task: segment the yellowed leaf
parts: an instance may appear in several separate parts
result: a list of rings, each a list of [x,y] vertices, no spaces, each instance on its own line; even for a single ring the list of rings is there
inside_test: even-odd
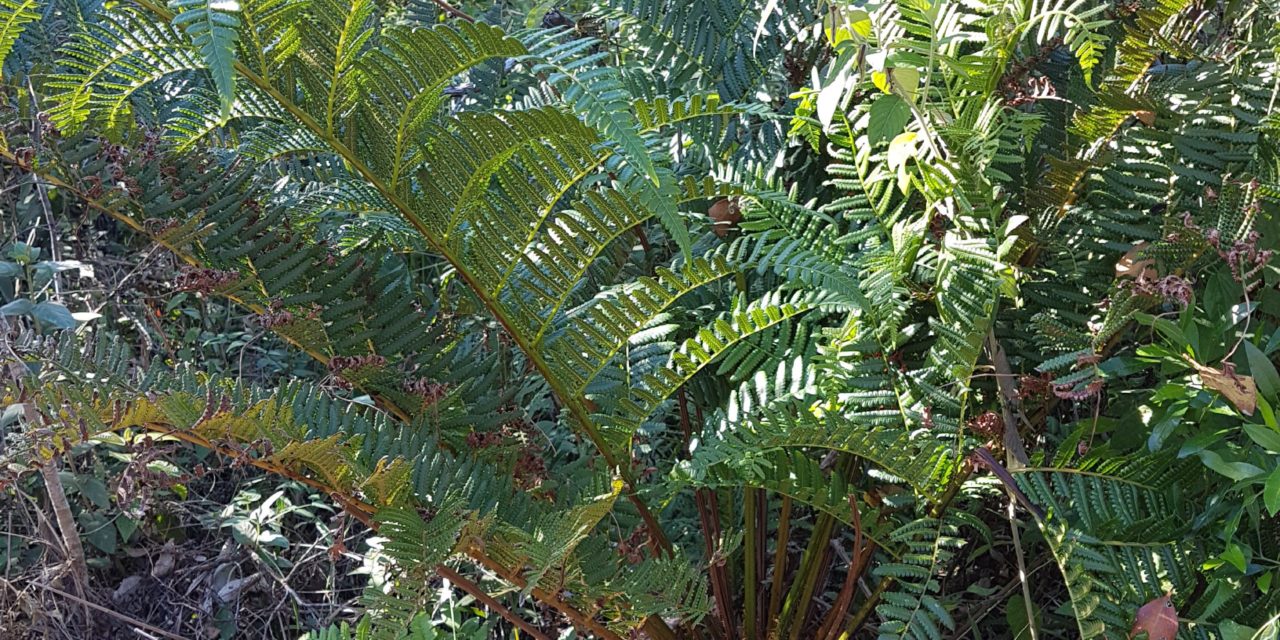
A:
[[[874,71],[872,74],[872,80],[874,85],[884,93],[891,93],[891,89],[889,83],[888,74],[884,71]]]

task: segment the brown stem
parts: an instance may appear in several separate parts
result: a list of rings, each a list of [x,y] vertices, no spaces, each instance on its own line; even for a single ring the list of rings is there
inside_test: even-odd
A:
[[[59,528],[60,537],[77,591],[84,594],[88,586],[88,576],[84,550],[57,467],[57,457],[40,465],[40,472],[46,486],[47,494]]]
[[[744,600],[743,635],[746,640],[761,640],[767,625],[762,599],[763,592],[761,588],[766,564],[767,551],[766,546],[768,500],[765,490],[756,488],[748,488],[743,491],[744,523],[747,529],[744,538]]]
[[[846,631],[849,636],[853,636],[855,632],[862,624],[874,609],[880,598],[895,582],[892,577],[886,577],[877,584],[877,586],[854,615],[847,626]]]
[[[441,576],[468,593],[484,604],[489,608],[536,640],[550,640],[548,636],[542,633],[534,626],[513,612],[483,591],[479,586],[445,565],[441,564],[435,567],[435,571]]]
[[[1044,510],[1034,503],[1030,499],[1018,486],[1015,479],[998,461],[986,447],[979,447],[973,454],[974,459],[979,463],[988,468],[1002,482],[1009,493],[1011,498],[1026,509],[1036,517],[1038,521],[1042,522],[1047,518]]]
[[[736,637],[736,629],[735,618],[732,611],[732,597],[725,565],[727,560],[720,556],[718,545],[721,534],[717,501],[712,490],[704,488],[696,491],[695,499],[702,528],[709,573],[713,595],[725,638],[732,639]]]
[[[811,536],[801,557],[799,568],[788,593],[779,616],[777,636],[798,640],[803,629],[814,594],[819,586],[819,575],[824,573],[823,566],[827,561],[830,540],[836,518],[829,513],[823,512],[819,516],[812,530]]]
[[[721,558],[717,547],[721,534],[718,509],[715,494],[712,490],[704,488],[695,491],[695,501],[702,529],[712,591],[725,638],[734,639],[736,626],[733,621],[731,593],[725,568],[725,559]],[[691,434],[692,430],[685,391],[681,388],[677,393],[677,404],[680,423],[685,434]]]
[[[1018,431],[1018,422],[1016,416],[1019,411],[1018,395],[1014,385],[1012,372],[1005,351],[996,338],[993,330],[989,330],[986,337],[986,347],[989,358],[996,372],[996,379],[1004,423],[1003,442],[1011,467],[1016,468],[1028,465],[1029,459]]]
[[[530,590],[535,599],[554,608],[567,618],[580,630],[593,634],[605,640],[623,640],[619,635],[611,631],[593,618],[584,614],[563,601],[559,595],[547,591],[535,586]],[[469,549],[467,553],[483,566],[504,580],[522,589],[526,588],[527,582],[518,573],[502,566],[477,549]]]
[[[442,0],[432,0],[438,7],[450,15],[472,23],[476,22],[476,19],[461,10]]]
[[[848,568],[840,593],[819,630],[816,636],[817,640],[834,640],[841,627],[841,623],[846,616],[854,595],[857,581],[861,576],[874,549],[874,544],[864,546],[863,530],[855,495],[849,494],[848,499],[853,517],[854,541],[852,553],[853,564]]]
[[[773,566],[773,577],[767,614],[768,628],[766,636],[772,633],[773,625],[777,620],[781,606],[784,587],[783,583],[786,571],[787,549],[789,542],[791,512],[792,508],[792,497],[784,495],[781,504],[775,544],[776,544]]]

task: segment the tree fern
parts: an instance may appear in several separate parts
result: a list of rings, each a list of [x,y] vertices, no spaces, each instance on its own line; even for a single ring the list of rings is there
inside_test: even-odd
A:
[[[184,30],[200,53],[211,75],[219,97],[222,113],[229,113],[235,97],[235,72],[233,68],[236,61],[236,50],[240,20],[235,14],[240,10],[239,3],[234,0],[172,0],[168,7],[176,13],[171,24]]]
[[[24,29],[26,25],[38,19],[40,15],[37,9],[39,5],[38,0],[5,0],[0,6],[0,74],[7,58]]]

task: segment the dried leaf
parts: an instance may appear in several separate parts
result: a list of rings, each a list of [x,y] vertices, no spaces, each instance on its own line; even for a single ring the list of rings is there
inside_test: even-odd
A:
[[[735,227],[742,218],[740,208],[736,202],[730,199],[722,199],[713,204],[708,211],[708,215],[711,219],[713,224],[712,230],[717,236],[722,238],[726,236],[731,228]]]
[[[1133,112],[1133,114],[1140,122],[1149,127],[1154,125],[1156,117],[1155,112],[1148,110],[1141,110]]]
[[[1200,376],[1206,387],[1219,393],[1244,414],[1251,416],[1257,408],[1258,396],[1255,381],[1251,376],[1237,374],[1231,369],[1220,370],[1202,365],[1187,358]]]
[[[1150,601],[1139,608],[1129,638],[1136,638],[1140,633],[1145,632],[1148,640],[1174,640],[1178,630],[1178,624],[1177,613],[1171,601],[1171,592]]]
[[[1158,274],[1154,268],[1154,259],[1141,259],[1140,255],[1147,247],[1146,242],[1139,242],[1132,249],[1122,256],[1115,266],[1115,273],[1117,277],[1124,277],[1136,279],[1143,278],[1151,280],[1157,278]]]

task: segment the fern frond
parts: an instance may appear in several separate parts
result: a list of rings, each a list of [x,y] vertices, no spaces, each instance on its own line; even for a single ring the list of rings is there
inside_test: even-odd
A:
[[[41,14],[38,10],[41,0],[0,0],[0,80],[3,80],[3,66],[11,51],[27,25],[39,19]]]
[[[237,0],[170,0],[169,7],[175,13],[172,24],[186,33],[201,55],[213,79],[223,115],[228,115],[235,100],[235,73],[236,51],[240,21],[236,14],[241,9]]]

